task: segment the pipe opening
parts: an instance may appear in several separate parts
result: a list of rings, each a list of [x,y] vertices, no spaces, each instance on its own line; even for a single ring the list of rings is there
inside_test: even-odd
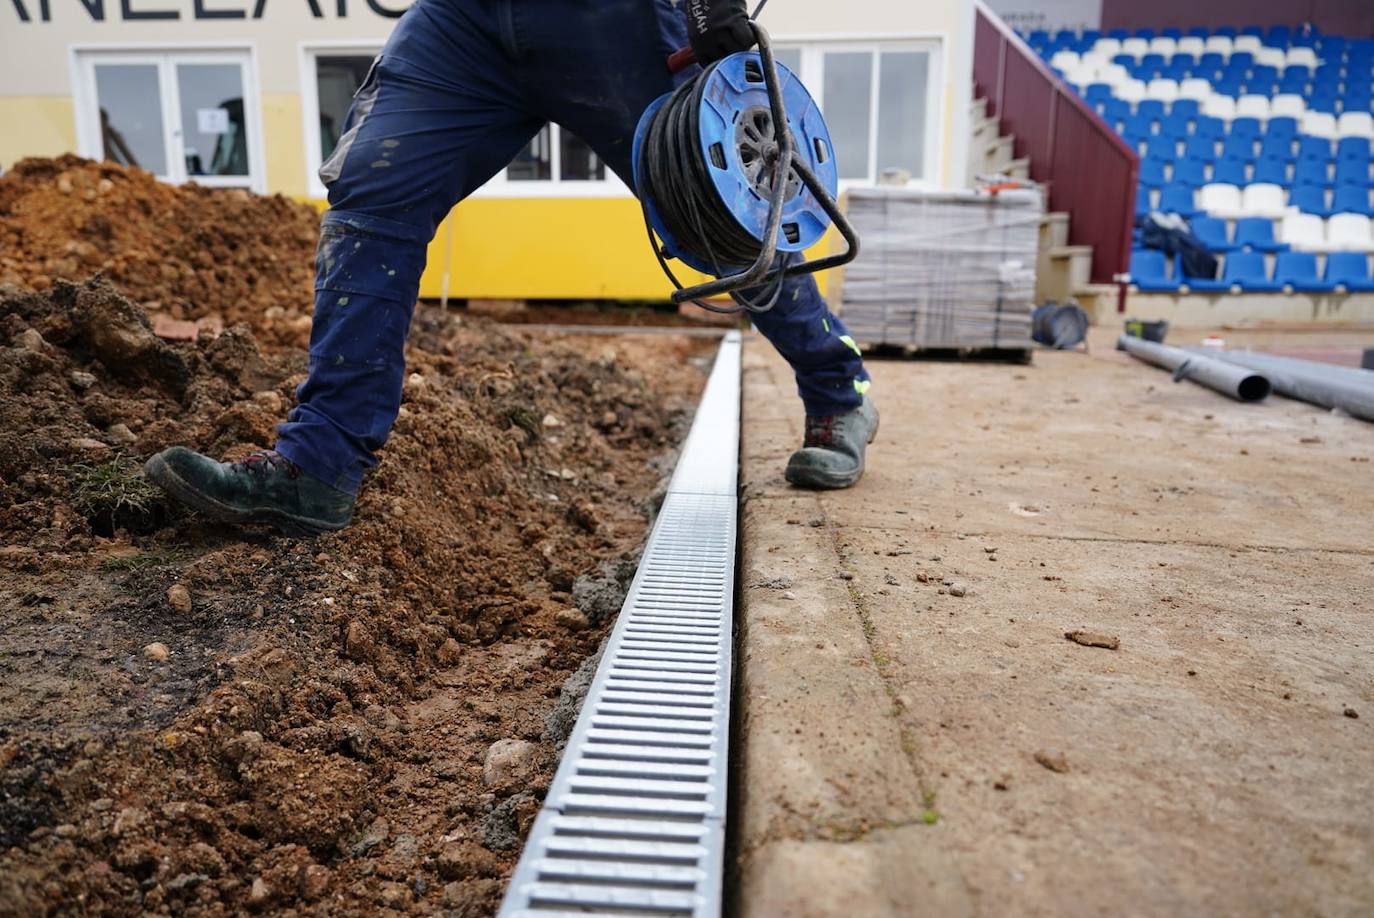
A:
[[[1266,377],[1259,375],[1249,375],[1242,379],[1238,387],[1238,397],[1244,401],[1261,401],[1270,395],[1271,385]]]

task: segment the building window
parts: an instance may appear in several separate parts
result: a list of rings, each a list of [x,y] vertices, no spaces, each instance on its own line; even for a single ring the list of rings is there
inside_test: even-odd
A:
[[[209,186],[244,187],[264,191],[259,113],[250,55],[247,51],[158,53],[108,51],[88,52],[76,50],[78,145],[82,154],[148,170],[166,181],[179,182],[190,180]]]
[[[475,193],[487,196],[622,196],[629,192],[584,141],[555,124],[546,124],[507,166]],[[306,120],[306,144],[309,190],[313,197],[324,197],[327,192],[318,178],[319,165],[337,145],[353,95],[361,85],[380,47],[372,46],[321,45],[305,48],[303,79],[303,109]]]

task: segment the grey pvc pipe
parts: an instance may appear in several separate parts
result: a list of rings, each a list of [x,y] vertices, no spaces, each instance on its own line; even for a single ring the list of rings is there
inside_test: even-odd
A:
[[[1304,401],[1330,409],[1338,409],[1366,421],[1374,421],[1374,372],[1340,367],[1273,355],[1234,351],[1222,351],[1216,357],[1233,366],[1261,372],[1271,380],[1275,390],[1284,396]]]
[[[1175,383],[1187,378],[1240,401],[1251,402],[1262,400],[1270,394],[1270,382],[1263,374],[1206,356],[1189,352],[1179,348],[1147,341],[1135,337],[1123,335],[1118,340],[1118,348],[1145,362],[1173,371]]]

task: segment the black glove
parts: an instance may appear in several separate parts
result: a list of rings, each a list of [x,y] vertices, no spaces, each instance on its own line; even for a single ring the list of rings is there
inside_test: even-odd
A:
[[[755,39],[748,17],[745,0],[684,0],[690,43],[698,63],[705,65],[738,51],[746,50],[755,44]]]

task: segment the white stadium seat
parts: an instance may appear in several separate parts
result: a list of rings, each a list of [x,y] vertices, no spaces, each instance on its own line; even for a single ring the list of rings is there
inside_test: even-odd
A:
[[[1322,219],[1316,215],[1296,212],[1291,212],[1284,217],[1280,226],[1279,241],[1289,244],[1295,251],[1321,252],[1326,250],[1325,232]]]
[[[1254,52],[1256,64],[1274,67],[1279,70],[1283,70],[1287,65],[1287,55],[1282,49],[1268,47],[1262,47]],[[1242,50],[1238,46],[1236,50]]]
[[[1204,48],[1206,53],[1218,53],[1225,57],[1229,57],[1233,49],[1233,42],[1232,38],[1225,36],[1214,35],[1207,38]]]
[[[1271,103],[1268,97],[1256,94],[1243,95],[1237,100],[1235,112],[1236,117],[1249,117],[1258,119],[1262,123],[1267,122],[1271,113]]]
[[[1294,47],[1287,50],[1286,61],[1289,66],[1304,66],[1315,69],[1320,63],[1313,48],[1309,47]]]
[[[1122,41],[1120,53],[1130,55],[1134,57],[1138,60],[1149,52],[1149,42],[1142,38],[1129,38]]]
[[[1109,60],[1121,52],[1121,40],[1113,38],[1104,37],[1099,39],[1095,42],[1092,52]]]
[[[1187,54],[1199,57],[1204,53],[1205,45],[1204,41],[1201,37],[1195,36],[1186,36],[1178,39],[1176,47],[1176,53],[1181,54]]]
[[[1201,112],[1204,115],[1218,118],[1229,123],[1236,117],[1236,102],[1231,97],[1222,95],[1211,95],[1202,101]]]
[[[1374,138],[1374,115],[1367,111],[1349,111],[1340,115],[1337,126],[1337,132],[1340,137],[1357,137]]]
[[[1273,97],[1271,103],[1270,118],[1290,117],[1301,119],[1306,110],[1306,103],[1302,96],[1295,94],[1278,94]]]
[[[1067,73],[1077,71],[1080,64],[1080,57],[1078,53],[1070,50],[1062,50],[1055,53],[1050,60],[1050,65],[1055,68]]]
[[[1284,216],[1287,211],[1284,188],[1276,184],[1259,183],[1246,186],[1242,192],[1242,209],[1246,217],[1265,217],[1276,219]]]
[[[1302,133],[1333,140],[1337,135],[1336,119],[1334,115],[1321,112],[1308,111],[1303,114],[1299,128]]]
[[[1168,102],[1172,102],[1179,97],[1179,86],[1177,81],[1170,79],[1154,79],[1149,82],[1146,89],[1146,98]]]
[[[1181,81],[1179,85],[1179,98],[1192,99],[1201,102],[1210,97],[1213,93],[1210,81],[1200,78],[1189,78]]]
[[[1115,85],[1115,97],[1135,105],[1146,98],[1146,84],[1139,80],[1129,79]]]
[[[1097,69],[1098,81],[1110,84],[1114,87],[1118,87],[1122,84],[1133,80],[1129,70],[1122,65],[1109,63]]]
[[[1263,46],[1260,37],[1253,35],[1240,35],[1233,40],[1232,47],[1232,52],[1250,52],[1258,57],[1258,53],[1262,50]]]
[[[1349,213],[1334,214],[1327,222],[1326,233],[1327,250],[1332,251],[1341,251],[1368,252],[1374,251],[1374,235],[1371,231],[1371,223],[1370,218],[1361,214]]]
[[[1244,215],[1242,208],[1241,191],[1237,186],[1228,184],[1207,184],[1200,189],[1198,197],[1198,207],[1212,216],[1224,219],[1238,219]]]
[[[1160,54],[1167,58],[1171,57],[1178,51],[1177,42],[1174,38],[1166,36],[1159,36],[1150,40],[1148,49],[1150,53]]]

